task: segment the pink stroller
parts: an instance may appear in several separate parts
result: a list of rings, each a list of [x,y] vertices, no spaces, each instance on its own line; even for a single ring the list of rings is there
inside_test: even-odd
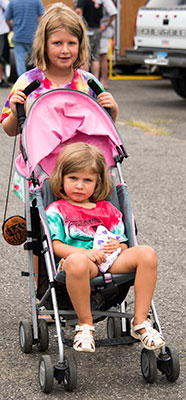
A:
[[[32,315],[31,321],[28,319],[20,321],[19,336],[21,350],[25,353],[31,352],[32,346],[36,345],[39,351],[47,351],[49,343],[48,325],[44,319],[38,319],[39,315],[46,313],[54,317],[58,341],[59,355],[57,363],[53,366],[49,355],[42,355],[39,364],[39,380],[42,391],[48,394],[52,390],[54,377],[59,383],[63,382],[65,390],[72,391],[76,387],[77,381],[76,363],[74,357],[65,355],[65,345],[72,346],[72,340],[65,338],[65,326],[69,324],[74,327],[77,319],[66,290],[64,272],[61,271],[57,273],[54,258],[45,209],[50,202],[55,200],[50,190],[48,179],[55,165],[57,156],[62,147],[71,142],[84,141],[97,146],[102,150],[106,159],[109,171],[112,174],[115,188],[109,200],[122,211],[129,246],[137,246],[135,221],[132,213],[126,184],[122,176],[121,164],[127,153],[116,128],[108,113],[94,99],[83,93],[69,89],[55,89],[47,92],[39,97],[33,104],[26,119],[23,109],[19,110],[19,120],[22,133],[22,141],[21,152],[16,161],[16,170],[24,179],[26,217],[27,225],[27,240],[23,248],[28,251],[29,259],[29,272],[21,274],[30,276],[30,284]],[[92,279],[91,284],[91,301],[94,323],[107,318],[107,339],[96,340],[96,346],[100,346],[132,343],[137,341],[130,336],[130,320],[133,315],[127,312],[125,298],[130,288],[134,283],[135,274],[113,275],[107,273]],[[141,369],[145,381],[151,383],[156,381],[158,368],[165,375],[169,381],[175,381],[179,375],[179,361],[177,353],[168,347],[163,347],[157,358],[154,352],[143,349],[141,353]],[[33,253],[39,255],[39,283],[35,291],[33,260]],[[161,328],[153,301],[149,314],[154,322],[154,327],[161,332]],[[41,311],[41,305],[46,305],[47,311]],[[116,186],[116,178],[120,181]],[[41,300],[36,303],[36,297]],[[30,185],[33,189],[31,195]]]

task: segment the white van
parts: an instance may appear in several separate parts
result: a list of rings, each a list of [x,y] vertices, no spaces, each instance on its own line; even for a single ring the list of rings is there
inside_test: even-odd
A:
[[[140,8],[137,15],[136,26],[136,30],[134,40],[134,49],[126,49],[126,55],[129,61],[133,64],[142,64],[148,66],[153,66],[157,67],[164,77],[170,78],[174,89],[178,95],[186,99],[186,0],[149,0],[146,5]]]

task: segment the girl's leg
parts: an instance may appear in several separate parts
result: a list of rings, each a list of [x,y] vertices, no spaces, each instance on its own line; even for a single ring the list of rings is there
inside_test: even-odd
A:
[[[96,265],[88,259],[86,255],[79,253],[72,253],[66,260],[64,264],[64,270],[66,273],[66,286],[75,311],[78,317],[79,325],[83,325],[87,324],[92,326],[93,322],[91,311],[90,300],[90,279],[98,275],[98,269]]]
[[[110,269],[110,272],[115,273],[128,273],[136,271],[135,284],[134,282],[135,298],[135,303],[134,320],[133,322],[134,326],[140,324],[146,320],[148,314],[152,299],[155,287],[157,276],[157,257],[155,251],[151,248],[147,246],[135,246],[123,251],[114,263]]]

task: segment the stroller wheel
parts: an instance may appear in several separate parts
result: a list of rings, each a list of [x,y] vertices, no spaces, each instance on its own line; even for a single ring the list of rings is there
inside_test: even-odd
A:
[[[171,382],[175,382],[178,378],[179,377],[180,369],[179,357],[177,351],[173,348],[171,349],[170,347],[166,346],[165,349],[165,353],[162,354],[162,353],[159,354],[157,362],[158,368],[162,373],[166,375],[167,380]]]
[[[69,356],[65,356],[65,361],[67,365],[67,367],[65,370],[65,374],[63,384],[64,382],[64,387],[66,391],[72,391],[76,388],[77,382],[77,368],[75,359],[73,355],[67,355]]]
[[[38,340],[37,345],[38,351],[46,351],[48,348],[49,344],[49,340],[48,327],[46,321],[41,319],[38,324]]]
[[[143,377],[147,383],[152,383],[156,382],[157,378],[157,364],[156,357],[154,351],[148,350],[144,348],[143,347],[141,354],[141,369]]]
[[[39,364],[39,369],[38,374],[39,382],[41,389],[44,393],[49,393],[52,391],[53,385],[53,381],[54,371],[53,366],[51,362],[51,359],[49,355],[45,355],[41,357]]]
[[[121,337],[122,330],[121,329],[121,320],[120,318],[108,317],[107,322],[107,337],[110,339]]]
[[[19,341],[22,352],[26,353],[30,353],[32,351],[33,337],[32,330],[32,326],[29,320],[22,320],[19,325]]]

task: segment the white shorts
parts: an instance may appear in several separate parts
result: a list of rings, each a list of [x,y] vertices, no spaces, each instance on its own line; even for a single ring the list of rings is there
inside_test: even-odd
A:
[[[103,37],[102,39],[101,37],[100,43],[100,47],[99,54],[107,54],[109,53],[110,45],[110,38],[107,38]]]

